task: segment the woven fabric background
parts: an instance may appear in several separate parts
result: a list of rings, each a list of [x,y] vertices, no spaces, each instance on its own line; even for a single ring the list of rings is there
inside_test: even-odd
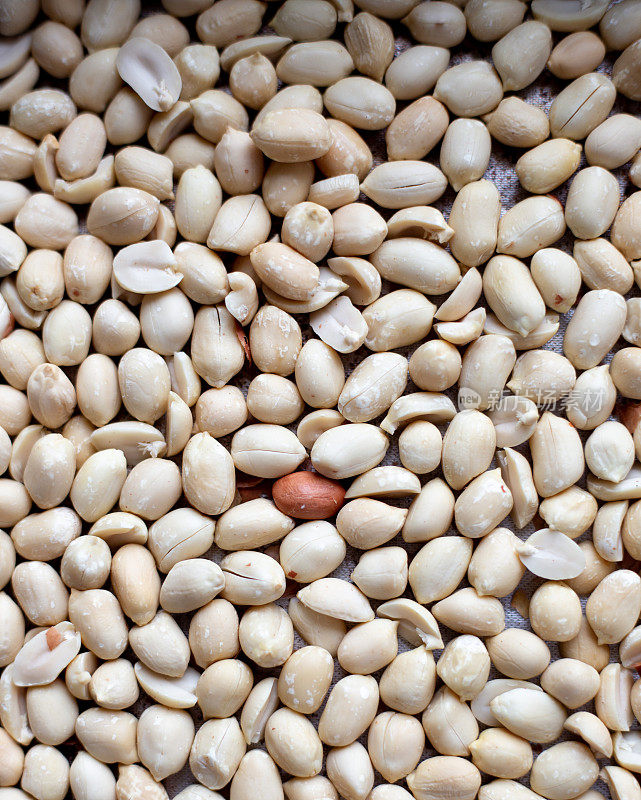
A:
[[[514,164],[523,151],[506,148],[493,141],[492,158],[485,177],[493,181],[500,190],[503,212],[528,195],[521,189],[514,170]],[[547,111],[554,98],[568,83],[556,79],[546,69],[538,80],[528,88],[516,94],[525,100]],[[468,36],[463,43],[452,50],[451,66],[466,60],[481,58],[490,60],[491,43],[483,46]],[[373,133],[361,132],[371,148],[377,165],[386,159],[384,131]],[[187,767],[164,782],[170,798],[195,780]],[[346,559],[334,575],[348,580],[361,552],[349,548]],[[502,600],[505,610],[507,627],[528,627],[527,622],[511,607],[509,597]],[[406,29],[399,23],[394,23],[397,54],[411,45]],[[561,352],[563,335],[570,315],[561,316],[559,332],[544,348]],[[347,374],[371,352],[364,347],[343,359]],[[245,392],[250,381],[257,373],[253,367],[246,367],[232,382],[241,387]],[[447,220],[455,194],[451,188],[433,205],[442,210]],[[626,167],[616,172],[620,182],[622,198],[636,190],[628,180]],[[400,464],[397,444],[398,436],[394,436],[383,464]],[[619,99],[613,111],[639,114],[639,104]],[[529,596],[541,581],[527,573],[520,586]],[[406,545],[400,537],[388,543],[406,548],[410,560],[421,547],[421,543]],[[573,236],[567,235],[554,246],[572,253]],[[144,3],[144,16],[164,10],[158,3]],[[264,671],[252,664],[256,683],[268,674],[277,674],[278,670]],[[152,702],[144,696],[132,710],[138,715]],[[538,525],[531,524],[517,534],[524,538],[543,524],[540,520]],[[279,602],[284,608],[298,587],[293,585]],[[304,340],[313,335],[304,318],[300,319]],[[218,563],[225,553],[214,547],[208,555]],[[439,144],[425,159],[438,165]],[[611,72],[612,60],[608,57],[598,70],[607,74]],[[278,4],[271,2],[265,15],[266,23],[272,18]],[[193,42],[198,40],[193,26],[194,19],[182,20],[189,26]],[[568,189],[565,185],[555,193],[563,203]],[[421,484],[441,474],[439,470],[421,477]],[[336,661],[334,683],[345,675]],[[197,706],[192,712],[197,726],[203,721]],[[408,650],[410,645],[399,638],[399,651]],[[437,755],[428,744],[422,757]],[[420,342],[401,352],[409,357]],[[449,641],[454,634],[443,629],[444,642]],[[596,786],[604,795],[608,795],[606,786],[599,782]],[[554,658],[558,658],[558,648],[551,642],[550,647]],[[416,387],[409,380],[406,393],[417,391]],[[501,525],[516,530],[508,517]],[[274,220],[273,234],[280,230],[280,220]],[[305,645],[296,634],[295,649]],[[344,26],[340,23],[335,36],[341,38]],[[189,619],[180,620],[186,632]],[[535,755],[543,748],[539,745],[533,745]],[[228,798],[229,786],[220,792]],[[401,110],[407,103],[397,103],[397,110]],[[528,453],[527,444],[517,450]],[[612,648],[612,658],[617,659],[616,648]],[[387,219],[393,213],[381,210]],[[300,468],[311,468],[308,460]],[[231,436],[222,440],[228,447]],[[456,404],[456,392],[449,393]],[[555,43],[562,37],[555,33],[554,38]],[[438,303],[445,298],[429,298]],[[631,294],[639,295],[636,285]],[[580,169],[587,164],[583,158]],[[223,72],[220,84],[226,79]],[[384,284],[384,292],[391,288]],[[491,677],[499,677],[493,670]],[[398,504],[409,506],[409,501]],[[409,587],[406,596],[412,596]],[[428,338],[436,338],[432,332]],[[360,740],[366,744],[366,736]],[[273,32],[266,27],[265,32]],[[377,783],[382,781],[377,775]],[[440,426],[443,433],[446,427]]]

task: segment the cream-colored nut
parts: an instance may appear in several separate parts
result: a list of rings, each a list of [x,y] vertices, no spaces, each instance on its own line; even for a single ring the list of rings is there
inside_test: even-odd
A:
[[[462,12],[450,3],[438,2],[436,6],[414,5],[409,14],[401,20],[408,27],[413,37],[421,43],[448,48],[458,45],[463,40],[466,30],[466,21]]]
[[[101,664],[93,673],[89,685],[89,690],[92,698],[100,707],[115,710],[122,710],[129,707],[135,703],[139,695],[138,685],[132,664],[127,660],[121,658]]]
[[[600,757],[611,758],[613,748],[611,735],[604,723],[595,715],[584,711],[570,715],[564,724],[564,729],[570,731],[584,740],[589,746],[597,758]]]
[[[24,485],[20,482],[8,479],[0,479],[0,495],[2,498],[2,511],[0,514],[0,524],[7,527],[15,525],[26,516],[31,508],[32,501]]]
[[[116,153],[114,165],[118,183],[122,186],[128,186],[143,190],[162,200],[173,199],[173,181],[172,177],[173,165],[170,159],[144,147],[133,146],[124,148]]]
[[[466,703],[460,700],[457,695],[444,685],[434,696],[422,715],[422,723],[429,741],[438,753],[451,756],[465,756],[470,754],[469,745],[478,738],[479,729],[475,718]]]
[[[137,760],[136,736],[137,720],[132,714],[122,711],[115,711],[92,707],[80,714],[76,722],[76,733],[84,748],[95,758],[104,763],[114,763],[131,764]]]
[[[308,646],[297,650],[284,664],[278,680],[278,694],[281,701],[290,709],[306,714],[311,714],[318,710],[330,686],[332,678],[334,663],[330,654],[322,648],[317,646]]]
[[[614,85],[619,92],[630,99],[637,99],[641,94],[636,76],[636,71],[639,60],[639,49],[636,40],[624,50],[614,64],[612,73]]]
[[[374,783],[374,771],[372,762],[365,747],[357,741],[348,746],[333,749],[328,753],[326,767],[329,778],[342,796],[349,800],[359,800],[368,797]]]
[[[111,574],[112,588],[121,605],[123,612],[138,625],[145,625],[152,620],[157,610],[160,587],[160,581],[153,556],[144,546],[137,544],[127,544],[120,548],[114,555],[111,565]]]
[[[496,107],[503,97],[503,91],[499,77],[492,66],[488,63],[483,61],[470,61],[449,68],[440,76],[434,89],[434,97],[445,104],[452,114],[462,117],[476,117],[491,111]]]
[[[312,464],[323,476],[338,479],[352,477],[360,474],[378,465],[383,458],[388,446],[387,436],[371,425],[359,423],[341,426],[340,433],[338,428],[326,431],[315,441],[311,454]]]
[[[472,800],[477,794],[481,781],[481,775],[478,769],[468,760],[454,756],[437,756],[427,758],[418,765],[417,769],[408,776],[406,780],[416,800],[443,800],[453,791],[463,800]]]
[[[533,756],[530,744],[522,738],[500,728],[488,728],[482,732],[478,739],[470,744],[473,763],[487,774],[494,775],[506,779],[521,777],[529,771],[533,761]]]
[[[223,203],[215,217],[207,238],[208,247],[233,252],[240,255],[247,255],[256,247],[264,243],[269,235],[270,227],[270,222],[268,210],[260,196],[251,194],[233,197]]]
[[[276,69],[278,77],[286,84],[309,84],[320,87],[329,86],[346,77],[354,68],[353,60],[347,49],[337,41],[326,40],[307,42],[292,45],[277,63]]]
[[[404,509],[398,509],[374,499],[362,498],[348,502],[339,512],[336,523],[339,532],[347,541],[351,545],[360,549],[370,549],[381,545],[393,538],[402,527],[407,515]],[[362,521],[367,520],[367,525],[363,526]]]
[[[107,299],[97,308],[93,318],[93,325],[92,340],[96,352],[111,356],[121,356],[136,344],[140,335],[140,324],[138,319],[121,301],[114,299]]]
[[[75,366],[81,363],[87,356],[91,340],[91,318],[87,311],[79,304],[72,301],[64,300],[47,315],[43,329],[43,342],[46,355],[49,362],[60,366]]]
[[[66,585],[73,589],[82,590],[101,588],[108,578],[111,564],[111,557],[108,544],[97,536],[80,536],[68,545],[62,558],[60,570],[62,578]]]
[[[518,91],[532,84],[544,69],[552,48],[552,38],[549,28],[544,24],[538,21],[528,20],[509,31],[492,47],[492,57],[495,67],[502,79],[504,91]]]
[[[337,18],[336,8],[330,2],[314,3],[309,3],[309,0],[290,0],[279,9],[269,25],[281,36],[288,37],[296,41],[316,41],[330,38],[335,29]]]
[[[226,658],[234,657],[239,651],[239,627],[238,616],[233,606],[225,600],[216,598],[193,614],[189,630],[189,643],[195,662],[203,669],[216,661]],[[213,625],[219,631],[218,636],[213,641],[208,633]]]
[[[162,584],[159,598],[161,606],[170,613],[184,613],[195,610],[207,604],[224,588],[224,578],[219,567],[206,559],[194,558],[179,562],[172,567]]]
[[[31,795],[42,800],[61,800],[66,796],[69,786],[69,765],[67,760],[60,751],[53,747],[43,744],[34,746],[25,754],[24,768],[20,784],[25,793],[25,797]]]
[[[503,144],[514,147],[533,147],[542,143],[549,136],[549,124],[547,116],[544,111],[514,96],[503,99],[498,107],[486,119],[489,132],[496,139]]]
[[[334,119],[327,119],[328,124],[333,140],[329,150],[322,156],[316,159],[316,164],[324,175],[330,178],[353,173],[362,181],[371,169],[373,160],[372,154],[368,146],[356,131],[350,126],[340,120]],[[279,95],[299,89],[312,87],[294,87],[285,88]],[[322,109],[322,101],[314,110]]]
[[[53,250],[60,250],[66,247],[78,233],[78,221],[76,213],[68,204],[43,193],[35,193],[28,198],[16,216],[14,223],[16,231],[26,243],[35,248],[47,248]]]
[[[427,391],[438,392],[443,391],[456,383],[461,372],[461,358],[456,347],[446,342],[438,340],[434,340],[420,345],[411,356],[409,364],[410,376],[418,387]]]
[[[355,202],[358,198],[359,194],[358,176],[352,173],[348,173],[331,177],[318,181],[310,186],[307,200],[320,205],[330,210]]]
[[[130,85],[146,104],[155,111],[168,111],[178,100],[182,87],[182,82],[177,68],[171,58],[160,45],[140,34],[130,39],[121,46],[116,61],[116,65],[121,78]]]
[[[484,537],[477,547],[469,563],[467,575],[469,581],[479,595],[491,595],[497,597],[504,597],[514,591],[524,574],[524,568],[519,560],[516,547],[520,542],[511,532],[504,528],[498,528]]]
[[[521,156],[517,162],[515,168],[521,184],[527,191],[538,194],[546,194],[559,186],[569,178],[576,170],[580,162],[582,147],[569,139],[558,138],[543,143]]]
[[[308,522],[298,526],[283,539],[280,545],[279,560],[284,571],[287,576],[302,583],[310,582],[325,577],[335,570],[342,562],[345,555],[345,542],[337,532],[335,527],[329,523],[321,520]]]
[[[2,189],[3,197],[0,203],[0,222],[5,223],[12,222],[20,209],[31,193],[27,188],[17,181],[2,180],[0,183]]]
[[[189,667],[180,678],[171,678],[154,672],[140,662],[135,662],[134,671],[139,684],[150,697],[165,706],[172,708],[190,708],[196,705],[197,699],[195,692],[199,676],[197,671]]]
[[[447,644],[437,663],[437,673],[444,682],[461,700],[466,701],[476,696],[487,681],[490,667],[490,660],[486,649],[481,640],[474,636],[467,635],[456,637]]]
[[[419,541],[426,541],[442,535],[449,529],[453,518],[455,501],[453,493],[447,484],[441,478],[435,478],[427,483],[411,505],[402,532],[403,537],[406,542]]]
[[[338,411],[323,408],[305,415],[300,421],[297,428],[296,435],[306,449],[310,450],[318,437],[324,432],[343,423],[344,419]]]
[[[337,654],[340,665],[346,672],[361,674],[370,674],[383,668],[395,658],[398,652],[398,644],[396,632],[398,627],[398,622],[386,619],[375,619],[359,625],[349,631],[340,643]]]
[[[376,16],[365,11],[356,15],[352,21],[345,27],[345,44],[353,59],[355,67],[359,72],[381,82],[386,70],[394,58],[394,37],[391,27]]]
[[[480,474],[470,482],[459,496],[455,504],[454,514],[456,527],[462,535],[472,538],[480,538],[497,526],[511,510],[513,505],[513,500],[511,492],[502,478],[500,469],[494,469]],[[478,502],[483,507],[484,513],[480,515],[477,509]]]
[[[25,487],[36,504],[41,508],[52,508],[59,505],[66,497],[71,487],[75,473],[75,452],[72,444],[59,434],[49,434],[39,439],[32,448],[25,466],[23,479]]]
[[[0,593],[0,613],[2,614],[3,628],[2,640],[0,640],[0,663],[5,666],[13,661],[20,651],[24,644],[25,623],[20,607],[13,601],[11,597],[4,592]],[[20,597],[15,598],[20,602]]]
[[[230,71],[229,80],[230,89],[235,98],[248,107],[255,110],[260,109],[277,93],[278,81],[274,67],[271,61],[262,52],[254,52],[234,61]],[[225,55],[225,62],[229,57],[231,51],[227,51]],[[240,48],[237,44],[238,51],[235,55],[241,55]]]
[[[154,113],[135,92],[128,87],[122,87],[115,95],[106,109],[104,116],[104,123],[108,140],[114,146],[131,144],[139,140],[145,133]]]
[[[2,755],[2,767],[0,770],[0,785],[5,786],[11,786],[18,783],[23,772],[24,764],[24,753],[22,749],[4,729],[0,733],[0,752]]]
[[[385,73],[385,83],[397,100],[407,100],[414,99],[428,93],[448,66],[449,60],[449,54],[444,47],[419,45],[411,47],[396,57]]]
[[[550,402],[558,401],[570,394],[576,380],[576,372],[568,359],[555,352],[539,350],[530,350],[519,357],[515,364],[511,379],[506,386],[517,395],[530,397],[538,404],[543,404],[546,399]]]
[[[403,652],[398,655],[385,670],[380,681],[381,700],[389,707],[406,714],[417,713],[425,709],[432,698],[435,686],[435,666],[432,654],[424,645],[412,650]]]
[[[560,702],[547,693],[538,691],[528,688],[514,688],[500,694],[490,701],[490,709],[495,718],[511,732],[533,742],[540,743],[546,743],[554,741],[561,733],[566,717],[565,710]]]
[[[170,677],[181,677],[187,668],[189,660],[189,645],[186,637],[173,618],[164,611],[159,611],[151,621],[142,626],[133,628],[129,631],[129,643],[137,657],[151,670]]]
[[[11,539],[18,554],[27,559],[48,561],[61,556],[69,545],[81,532],[80,518],[71,510],[65,507],[51,509],[40,514],[33,514],[26,517],[15,525],[11,533]]]
[[[349,622],[367,622],[375,618],[367,597],[355,586],[338,578],[322,578],[309,584],[298,592],[297,597],[303,604],[312,610],[333,618],[345,620]]]
[[[181,76],[182,86],[180,99],[187,101],[197,96],[216,83],[220,73],[219,58],[216,47],[204,44],[192,44],[182,48],[174,58],[174,62]]]
[[[641,604],[641,586],[637,583],[638,576],[626,569],[619,569],[604,578],[592,593],[586,606],[586,615],[600,643],[620,642],[632,629],[636,623],[635,610],[637,605]],[[622,605],[620,597],[626,596],[626,602]]]
[[[394,353],[382,353],[369,356],[362,361],[347,379],[338,399],[338,408],[342,415],[352,422],[360,423],[368,421],[384,413],[403,392],[407,381],[407,363],[405,358]]]
[[[618,482],[626,476],[634,462],[634,444],[631,436],[627,429],[621,423],[610,421],[597,426],[586,442],[585,448],[586,462],[592,473],[605,480]]]
[[[191,508],[183,508],[170,511],[152,525],[149,532],[149,548],[154,556],[161,572],[168,572],[175,564],[184,559],[200,556],[210,548],[213,542],[214,528],[214,522]],[[126,515],[133,520],[137,519],[131,515]]]
[[[328,408],[336,404],[343,389],[345,382],[344,369],[339,357],[333,349],[322,341],[311,338],[302,348],[296,362],[295,373],[297,387],[304,401],[314,408]]]
[[[587,138],[585,144],[586,157],[589,164],[598,166],[609,170],[618,168],[633,158],[641,145],[641,128],[636,117],[626,114],[615,114],[594,129]]]
[[[116,780],[108,766],[99,761],[84,751],[80,751],[72,761],[69,774],[71,791],[77,800],[89,800],[90,797],[94,797],[98,800],[109,800],[116,796]]]
[[[256,606],[274,602],[284,593],[286,580],[283,569],[275,560],[266,554],[258,552],[253,552],[245,550],[228,554],[221,560],[221,568],[225,577],[225,585],[221,593],[223,598],[237,605],[247,605]]]
[[[124,355],[119,362],[118,371],[118,377],[123,403],[128,412],[138,420],[151,424],[166,412],[170,387],[170,377],[168,369],[163,359],[156,353],[151,350],[143,348],[135,348]]]
[[[495,635],[503,630],[505,626],[504,612],[499,601],[494,597],[478,595],[474,588],[464,588],[438,602],[433,608],[434,615],[438,621],[459,633],[481,636]]]
[[[380,548],[362,554],[356,567],[352,573],[351,578],[361,591],[372,599],[387,600],[398,597],[406,588],[408,576],[407,563],[407,554],[402,548],[394,547]]]
[[[417,161],[385,162],[374,168],[361,184],[361,191],[374,202],[384,208],[400,209],[422,204],[429,205],[443,194],[447,185],[447,179],[440,170],[427,162]]]
[[[456,589],[465,575],[472,556],[472,541],[461,536],[449,536],[433,539],[421,548],[412,560],[409,570],[409,582],[414,596],[419,603],[427,604],[451,595]]]
[[[638,793],[637,786],[638,782],[631,772],[621,767],[615,766],[606,766],[601,771],[600,776],[612,793],[616,793],[621,798],[629,798],[632,800],[637,797]]]
[[[620,8],[608,10],[602,18],[599,27],[600,33],[609,49],[623,50],[636,40],[639,29],[639,17],[635,4],[629,1],[622,4]]]
[[[537,490],[542,497],[550,497],[568,488],[580,479],[584,469],[584,460],[583,451],[578,434],[571,424],[550,412],[545,412],[539,421],[530,441],[532,454],[534,479]]]
[[[177,286],[165,292],[145,296],[141,305],[140,318],[143,338],[145,342],[153,351],[162,355],[170,355],[181,350],[187,342],[192,332],[194,321],[194,316],[191,304],[185,295]]]
[[[606,50],[603,41],[594,33],[590,31],[577,31],[561,39],[552,51],[547,63],[548,69],[557,77],[564,80],[572,80],[584,74],[595,71],[603,60]]]
[[[551,132],[553,137],[563,136],[569,139],[583,139],[600,124],[604,121],[612,108],[616,94],[616,88],[610,79],[596,72],[592,72],[579,77],[557,95],[550,109],[549,115]]]
[[[460,272],[453,258],[437,245],[429,241],[405,237],[390,240],[382,244],[371,256],[371,261],[383,278],[427,294],[443,294],[455,288],[460,280]]]
[[[498,671],[510,678],[525,680],[541,674],[550,662],[550,651],[544,641],[531,632],[515,628],[509,628],[501,633],[487,640],[486,645],[493,664]]]
[[[91,205],[87,218],[87,225],[90,233],[113,245],[130,245],[139,241],[149,234],[156,223],[159,211],[159,202],[156,197],[140,189],[125,187],[119,187],[108,190],[95,199]]]
[[[546,692],[564,704],[567,708],[574,709],[591,701],[597,693],[600,684],[598,672],[592,667],[579,660],[564,658],[556,661],[545,670],[541,676],[541,686]]]
[[[192,338],[191,353],[195,370],[208,383],[216,388],[221,388],[241,369],[245,358],[244,350],[238,338],[235,327],[236,323],[234,319],[224,306],[219,305],[214,307],[201,307],[196,314]]]
[[[216,175],[223,189],[230,194],[243,194],[256,191],[260,185],[264,174],[263,155],[253,142],[248,133],[236,129],[230,126],[225,132],[216,149],[214,160]]]
[[[554,197],[530,197],[514,205],[499,221],[497,251],[520,258],[532,255],[538,250],[554,243],[562,236],[565,230],[565,220],[562,206]]]
[[[69,605],[69,617],[81,636],[84,646],[100,657],[109,659],[118,658],[124,651],[127,644],[127,627],[117,599],[111,592],[101,589],[92,589],[85,591],[79,591],[72,589]]]
[[[634,682],[634,677],[632,672],[617,663],[612,663],[603,668],[600,675],[600,686],[595,699],[595,711],[601,721],[612,731],[628,731],[634,720],[634,716],[631,704],[631,693]]]
[[[3,180],[22,180],[29,177],[33,174],[37,145],[31,138],[7,126],[0,126],[0,173]]]
[[[416,421],[408,425],[399,436],[399,457],[403,466],[417,474],[425,474],[431,472],[437,468],[441,461],[442,447],[442,437],[435,425],[426,421]]]
[[[451,421],[444,436],[442,459],[444,477],[453,489],[461,489],[474,478],[484,472],[489,467],[495,451],[496,439],[494,426],[486,416],[479,411],[470,409],[459,412]]]
[[[3,670],[2,676],[0,676],[0,696],[2,703],[0,717],[3,727],[10,737],[20,744],[27,745],[32,741],[33,735],[28,724],[26,709],[26,692],[24,688],[16,685],[13,681],[14,673],[16,668],[14,664],[9,664]]]
[[[545,305],[528,269],[522,262],[510,256],[496,256],[489,261],[483,273],[483,287],[488,304],[503,324],[521,335],[525,336],[536,328],[545,316]]]
[[[387,294],[375,301],[364,310],[363,317],[368,325],[368,334],[365,340],[366,347],[376,352],[385,351],[410,345],[424,338],[430,330],[433,316],[436,307],[419,292],[407,289],[401,289]],[[395,311],[400,302],[407,311],[400,319]]]
[[[35,367],[47,361],[41,339],[35,334],[22,328],[13,331],[0,341],[0,371],[5,380],[16,389],[25,390],[31,373]]]
[[[80,108],[99,113],[103,112],[122,86],[122,81],[116,67],[116,62],[118,51],[118,47],[109,47],[105,49],[100,49],[85,57],[76,68],[70,77],[69,90],[71,96]]]
[[[131,31],[129,38],[140,36],[158,43],[172,58],[189,43],[189,37],[185,26],[169,14],[154,14],[140,20]]]
[[[601,167],[589,167],[576,175],[571,184],[566,203],[566,221],[573,234],[582,239],[595,239],[603,234],[610,226],[616,215],[619,204],[619,188],[613,175]]]
[[[83,415],[96,426],[103,426],[110,422],[116,415],[121,407],[121,399],[117,368],[111,359],[105,355],[95,353],[84,360],[80,366],[76,378],[76,387],[78,406]],[[117,444],[105,445],[104,441],[98,449],[103,449],[107,446],[113,446],[120,449],[120,445],[125,443],[116,440]]]
[[[544,248],[533,255],[530,266],[532,277],[547,306],[560,313],[564,313],[572,307],[576,301],[581,282],[582,273],[576,261],[570,256],[562,251],[555,248]]]
[[[244,614],[239,625],[239,636],[240,646],[247,657],[261,667],[268,668],[282,665],[293,652],[294,636],[293,624],[285,611],[277,605],[271,603],[263,605],[251,607]]]
[[[491,147],[491,141],[486,127],[481,121],[470,119],[455,119],[448,127],[443,139],[440,154],[440,166],[454,189],[458,191],[469,183],[480,180],[488,167]]]
[[[95,428],[83,415],[79,414],[70,419],[62,429],[62,434],[73,443],[76,459],[76,468],[79,469],[89,456],[96,452],[90,440],[90,437]]]
[[[240,717],[240,724],[247,744],[255,744],[263,739],[267,722],[272,713],[277,709],[279,701],[277,690],[277,678],[266,678],[255,685],[244,704]]]
[[[466,21],[471,34],[479,41],[493,41],[498,39],[518,25],[522,20],[525,12],[519,0],[500,0],[487,4],[478,0],[473,0],[465,9]]]
[[[563,742],[550,747],[537,756],[531,771],[530,782],[532,789],[550,800],[566,800],[571,796],[575,796],[589,789],[598,777],[599,765],[589,749],[585,744],[573,742]]]
[[[625,324],[626,310],[625,302],[621,295],[609,289],[590,291],[580,300],[564,337],[564,351],[576,367],[586,369],[597,365],[619,337]],[[602,323],[595,327],[595,322],[597,317],[601,320],[607,320],[608,324],[605,330]]]
[[[414,159],[421,159],[434,147],[444,134],[447,128],[449,119],[447,111],[444,106],[432,97],[424,97],[417,100],[397,115],[388,128],[386,134],[386,141],[389,160]]]
[[[379,699],[378,683],[370,676],[350,675],[339,680],[332,689],[318,724],[319,736],[325,744],[333,746],[346,746],[354,741],[366,731],[376,715]],[[352,710],[348,716],[341,712],[347,705]]]
[[[25,94],[34,88],[39,76],[39,67],[35,60],[31,58],[24,63],[19,69],[0,83],[0,108],[4,111],[9,110],[13,104]]]
[[[307,200],[310,188],[313,180],[314,172],[311,162],[299,162],[291,164],[285,164],[277,162],[272,162],[266,171],[262,186],[263,199],[269,211],[276,216],[284,217],[289,208],[300,202]]]
[[[581,625],[581,605],[577,594],[565,584],[560,582],[549,581],[544,583],[536,590],[532,596],[529,609],[531,626],[536,634],[543,639],[553,641],[565,642],[575,637],[579,632]]]
[[[155,780],[159,781],[181,770],[187,761],[194,736],[194,724],[188,712],[180,709],[166,708],[160,704],[146,708],[139,719],[137,729],[137,748],[140,760],[151,773]]]
[[[231,2],[227,1],[222,7],[213,9],[200,2],[194,9],[181,9],[181,13],[185,12],[189,15],[195,11],[202,11],[197,20],[197,33],[202,40],[219,47],[223,47],[236,40],[251,36],[259,30],[266,5],[255,0],[244,0],[244,2]]]
[[[10,123],[11,127],[26,135],[40,140],[49,133],[54,133],[60,130],[70,123],[76,115],[76,108],[73,101],[66,92],[56,89],[41,88],[30,92],[24,95],[11,106],[10,115]]]
[[[278,797],[283,795],[282,782],[278,768],[272,758],[262,750],[252,750],[244,755],[234,776],[231,783],[230,794],[237,798],[243,798],[248,797],[258,790],[266,797]]]
[[[23,612],[36,625],[48,626],[57,624],[67,617],[68,593],[60,578],[50,565],[39,561],[29,561],[19,564],[13,572],[11,583],[14,595]]]

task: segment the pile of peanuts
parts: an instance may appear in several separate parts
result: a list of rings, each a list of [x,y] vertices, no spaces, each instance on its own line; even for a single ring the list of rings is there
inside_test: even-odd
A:
[[[641,92],[641,0],[166,0],[151,14],[136,0],[0,0],[0,322],[0,610],[0,800],[447,800],[604,800],[641,800],[641,323]],[[486,174],[494,152],[523,199],[508,204]]]

